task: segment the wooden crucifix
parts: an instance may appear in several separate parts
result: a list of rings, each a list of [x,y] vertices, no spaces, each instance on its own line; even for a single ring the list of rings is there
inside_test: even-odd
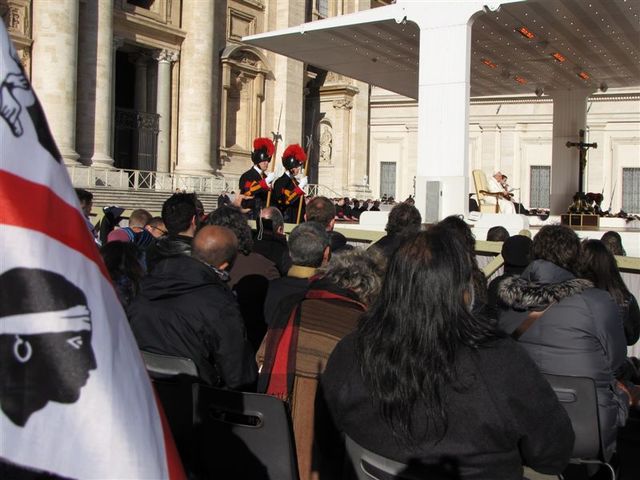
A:
[[[584,175],[584,171],[586,166],[587,158],[587,151],[591,148],[597,149],[597,142],[589,143],[585,143],[585,130],[581,129],[579,132],[579,142],[567,142],[565,147],[569,148],[576,147],[579,151],[579,174],[578,193],[584,193],[583,186]]]

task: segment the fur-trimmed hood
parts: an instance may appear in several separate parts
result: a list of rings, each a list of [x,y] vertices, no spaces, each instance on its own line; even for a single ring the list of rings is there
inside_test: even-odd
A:
[[[576,278],[567,271],[555,265],[545,261],[536,261],[531,264],[520,277],[511,277],[502,281],[498,290],[498,297],[501,305],[520,311],[542,309],[565,298],[581,293],[595,286],[590,281]]]

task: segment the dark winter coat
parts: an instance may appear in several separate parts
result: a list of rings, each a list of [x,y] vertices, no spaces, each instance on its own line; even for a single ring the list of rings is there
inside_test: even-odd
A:
[[[404,239],[405,237],[399,234],[387,234],[374,243],[369,246],[369,248],[377,248],[384,256],[388,261],[393,254],[398,248]]]
[[[349,250],[353,249],[353,246],[348,244],[346,237],[341,233],[333,230],[328,232],[330,238],[330,242],[331,253],[335,253]]]
[[[323,396],[319,398],[316,414],[316,425],[325,425],[333,421],[336,428],[364,447],[388,458],[407,463],[411,460],[435,466],[448,460],[459,463],[459,471],[461,479],[511,480],[522,479],[523,465],[527,465],[543,473],[560,473],[566,466],[573,448],[574,435],[569,418],[552,390],[524,350],[512,339],[497,339],[477,349],[460,347],[456,360],[460,377],[457,384],[444,387],[444,406],[448,419],[448,428],[442,440],[427,429],[425,407],[417,402],[412,413],[414,432],[427,432],[408,446],[396,440],[389,426],[381,417],[379,406],[375,404],[361,374],[361,368],[355,352],[355,333],[344,338],[334,349],[321,380]],[[332,457],[340,461],[339,454],[335,449],[336,438],[324,433],[317,439],[323,454],[319,461],[323,469],[331,469],[324,453],[333,448]],[[329,411],[330,417],[322,418]],[[328,474],[320,478],[332,478]]]
[[[614,373],[626,359],[626,341],[618,308],[607,292],[594,288],[591,282],[576,278],[572,273],[548,261],[536,260],[530,264],[521,276],[505,279],[499,287],[499,327],[510,334],[524,321],[530,311],[540,311],[551,306],[519,339],[543,373],[594,378],[597,387],[601,432],[607,456],[615,449],[616,428],[625,423],[627,412],[626,397],[615,388]]]
[[[273,262],[260,254],[252,252],[247,255],[239,253],[229,273],[230,277],[229,284],[235,294],[244,321],[248,339],[254,351],[258,349],[266,332],[267,328],[263,312],[265,300],[270,281],[279,278],[280,274]]]
[[[618,306],[621,312],[626,339],[629,346],[634,345],[640,337],[640,308],[634,294],[629,293],[625,296],[625,300],[623,304]]]
[[[161,260],[150,275],[143,280],[140,293],[127,311],[133,332],[141,349],[152,352],[191,358],[195,363],[203,380],[212,385],[222,385],[236,389],[252,388],[257,378],[257,369],[253,350],[248,342],[244,325],[236,300],[229,288],[221,280],[215,271],[200,261],[186,256],[176,256]]]
[[[291,295],[306,292],[309,286],[310,279],[316,273],[316,269],[309,267],[305,267],[294,265],[290,269],[287,276],[272,280],[269,283],[267,293],[264,304],[264,317],[267,325],[270,325],[279,304],[283,299]]]
[[[158,262],[166,258],[181,255],[190,256],[191,252],[191,244],[194,237],[190,237],[181,235],[168,235],[159,238],[147,248],[146,257],[147,271],[152,272]]]
[[[274,234],[271,230],[265,229],[259,239],[258,234],[254,231],[253,246],[252,251],[262,255],[273,262],[278,270],[281,276],[285,276],[292,264],[289,252],[286,235]]]

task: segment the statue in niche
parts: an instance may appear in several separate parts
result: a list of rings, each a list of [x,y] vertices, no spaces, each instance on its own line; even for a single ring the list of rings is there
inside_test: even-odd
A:
[[[321,163],[331,163],[333,138],[332,137],[331,127],[324,123],[321,127],[321,133],[319,141],[319,154]]]

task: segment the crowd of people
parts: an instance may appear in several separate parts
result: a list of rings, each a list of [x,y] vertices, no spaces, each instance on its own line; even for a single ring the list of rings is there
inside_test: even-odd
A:
[[[257,188],[252,196],[205,213],[195,194],[175,193],[164,203],[160,219],[140,209],[132,212],[128,226],[106,232],[101,252],[141,350],[190,358],[196,364],[200,382],[217,387],[267,393],[290,403],[301,479],[340,478],[344,465],[343,435],[372,451],[410,466],[408,471],[443,467],[454,479],[522,479],[524,466],[546,474],[587,475],[592,473],[566,470],[575,441],[571,421],[544,376],[550,374],[592,377],[596,386],[604,459],[613,459],[618,435],[638,401],[638,361],[627,357],[625,349],[640,337],[640,309],[622,280],[613,257],[624,252],[614,234],[582,243],[573,229],[558,225],[542,227],[533,239],[496,228],[490,239],[503,242],[504,274],[488,283],[476,260],[474,234],[461,217],[453,216],[425,228],[418,210],[409,201],[395,205],[389,215],[385,236],[365,249],[351,247],[344,236],[334,230],[340,204],[321,196],[304,203],[302,220],[286,238],[283,226],[299,212],[287,205],[261,203]],[[197,477],[197,465],[185,465]],[[252,217],[256,220],[253,231],[247,220]],[[260,175],[257,185],[269,182]]]

